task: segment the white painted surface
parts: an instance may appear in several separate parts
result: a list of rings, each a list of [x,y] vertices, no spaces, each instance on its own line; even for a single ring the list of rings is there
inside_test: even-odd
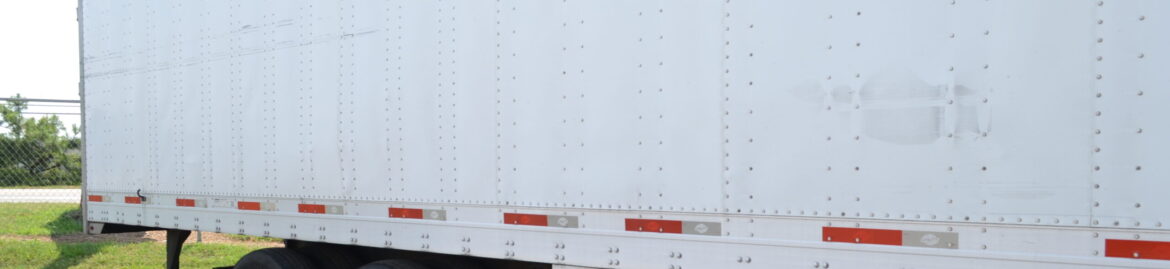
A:
[[[89,206],[89,220],[238,233],[600,267],[669,268],[783,267],[827,262],[864,267],[1167,267],[1165,262],[1103,258],[1105,239],[1169,240],[1170,205],[1160,191],[1167,189],[1170,125],[1164,120],[1170,77],[1157,73],[1170,68],[1169,5],[1163,1],[681,1],[205,1],[84,1],[88,192],[111,198]],[[958,233],[959,245],[953,250],[823,243],[820,229],[829,226]],[[721,223],[722,236],[711,238],[626,232],[623,224],[629,217]],[[581,229],[551,230],[502,224],[504,211],[578,216]],[[423,222],[387,218],[389,206],[447,210],[440,228],[420,228]],[[223,199],[222,208],[175,208],[174,199]],[[343,207],[335,216],[296,213],[304,202]],[[242,200],[273,204],[272,211],[242,213],[231,206]],[[121,197],[140,190],[149,198],[145,205],[121,205]],[[604,251],[612,248],[638,249],[639,256]],[[858,250],[872,251],[869,261],[849,254]],[[688,250],[685,260],[663,246]],[[767,255],[783,245],[791,256]]]

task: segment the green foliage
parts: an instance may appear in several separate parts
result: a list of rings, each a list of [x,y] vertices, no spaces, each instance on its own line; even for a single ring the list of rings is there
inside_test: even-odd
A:
[[[0,135],[0,186],[30,186],[79,185],[82,167],[80,154],[81,140],[77,135],[81,132],[75,125],[71,133],[67,131],[63,124],[55,115],[38,118],[25,118],[23,112],[29,107],[25,101],[9,101],[0,107],[0,127],[8,128],[8,132]],[[20,98],[19,94],[13,98]]]
[[[78,234],[82,232],[82,228],[80,220],[80,209],[78,203],[0,203],[0,215],[4,216],[6,221],[0,222],[0,235],[21,235],[40,236]]]
[[[165,245],[155,242],[124,243],[106,242],[86,242],[70,243],[4,239],[0,237],[0,268],[33,268],[37,269],[58,268],[161,268],[165,261]],[[208,268],[233,265],[237,259],[257,248],[248,246],[223,244],[188,244],[184,246],[181,261],[181,268]]]
[[[0,203],[0,216],[5,216],[5,221],[0,223],[0,268],[29,268],[33,269],[80,268],[161,268],[165,261],[165,244],[145,239],[126,242],[109,239],[89,238],[81,234],[80,209],[78,203]],[[239,244],[209,243],[189,243],[184,246],[181,258],[182,268],[208,268],[232,265],[240,257],[253,250],[265,247]]]

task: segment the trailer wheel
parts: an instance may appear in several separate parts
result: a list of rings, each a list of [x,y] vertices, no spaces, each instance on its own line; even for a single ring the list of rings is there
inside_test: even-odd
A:
[[[267,248],[250,252],[242,257],[236,264],[234,268],[241,269],[312,269],[316,268],[307,258],[293,250],[285,248]]]
[[[457,257],[446,257],[442,258],[427,260],[423,262],[430,267],[436,269],[478,269],[482,268],[480,265],[470,260]]]
[[[352,252],[340,246],[327,244],[316,244],[305,247],[296,249],[296,251],[309,259],[318,268],[341,269],[352,269],[359,268],[365,262]]]
[[[409,261],[405,260],[380,260],[363,266],[358,269],[428,269],[427,267],[414,262]]]

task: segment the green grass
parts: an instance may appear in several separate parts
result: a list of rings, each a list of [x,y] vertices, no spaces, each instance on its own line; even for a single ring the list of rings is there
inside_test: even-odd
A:
[[[58,235],[82,233],[79,206],[76,204],[42,203],[0,203],[0,215],[5,219],[0,222],[0,235]]]
[[[283,239],[270,237],[254,236],[247,235],[225,234],[225,236],[234,240],[240,241],[253,242],[283,242]]]
[[[80,213],[78,204],[20,203],[0,203],[0,256],[0,268],[34,268],[43,269],[66,268],[161,268],[165,261],[165,244],[154,241],[130,243],[104,242],[58,242],[48,237],[81,233]],[[232,265],[241,256],[259,247],[242,245],[211,243],[185,244],[181,260],[183,268],[207,268]],[[240,240],[263,242],[280,240],[260,237],[239,236]],[[15,236],[34,237],[27,240]]]
[[[0,240],[0,265],[6,268],[160,268],[165,262],[165,245],[155,242],[129,243],[79,243],[57,244],[53,242]],[[240,257],[256,248],[254,247],[220,244],[188,244],[184,246],[181,262],[183,268],[207,268],[232,265]]]

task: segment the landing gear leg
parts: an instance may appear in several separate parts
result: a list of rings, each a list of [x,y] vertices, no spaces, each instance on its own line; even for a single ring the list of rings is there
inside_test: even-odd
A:
[[[166,245],[166,269],[179,269],[179,258],[183,243],[184,243],[191,233],[191,231],[185,230],[176,230],[168,229],[166,233],[167,240]]]

